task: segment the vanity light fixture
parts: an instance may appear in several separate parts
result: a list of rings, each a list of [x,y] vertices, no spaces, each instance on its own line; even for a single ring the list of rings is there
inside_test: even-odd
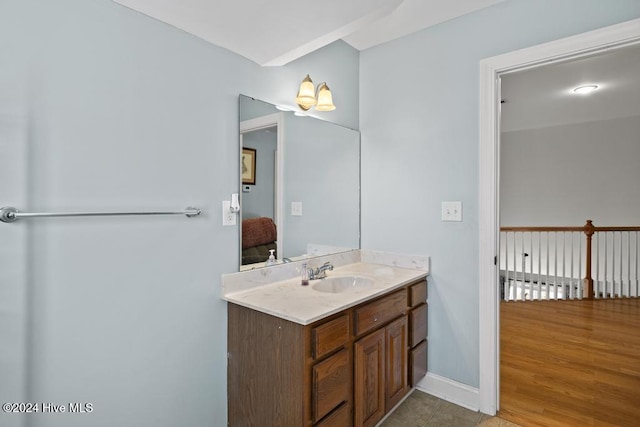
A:
[[[296,102],[302,110],[307,111],[314,106],[317,111],[333,111],[337,107],[333,104],[331,91],[325,82],[318,85],[317,89],[314,88],[314,85],[308,73],[301,83],[296,99]]]
[[[318,86],[317,103],[315,109],[319,111],[332,111],[336,108],[332,100],[332,95],[330,90],[328,86],[323,82]]]
[[[587,84],[589,85],[584,85],[577,87],[573,89],[573,92],[577,94],[586,95],[591,93],[599,88],[599,86],[595,84]]]

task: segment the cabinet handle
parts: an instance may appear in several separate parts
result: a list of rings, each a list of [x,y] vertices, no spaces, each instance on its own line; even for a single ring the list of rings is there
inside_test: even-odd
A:
[[[377,322],[378,321],[377,317],[374,317],[374,322]]]

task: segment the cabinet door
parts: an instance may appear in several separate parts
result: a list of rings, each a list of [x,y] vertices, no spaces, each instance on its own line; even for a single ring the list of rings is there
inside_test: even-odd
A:
[[[361,339],[354,344],[355,361],[354,410],[354,426],[359,427],[363,426],[367,427],[373,426],[385,415],[385,329],[381,329]]]
[[[386,362],[385,394],[386,398],[386,412],[390,411],[397,403],[399,403],[409,390],[408,383],[408,366],[407,362],[408,328],[407,317],[403,316],[395,321],[385,328]]]

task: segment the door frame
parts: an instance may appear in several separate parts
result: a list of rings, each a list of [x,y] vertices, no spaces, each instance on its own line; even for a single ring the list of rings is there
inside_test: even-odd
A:
[[[591,55],[640,43],[640,18],[535,46],[484,59],[480,63],[480,110],[479,171],[479,352],[479,410],[484,413],[494,415],[499,408],[499,312],[498,269],[494,260],[498,253],[499,229],[499,165],[500,143],[500,76],[504,74]]]

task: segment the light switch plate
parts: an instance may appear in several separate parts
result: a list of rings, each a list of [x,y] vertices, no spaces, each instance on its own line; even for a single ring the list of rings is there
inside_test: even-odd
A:
[[[302,216],[302,202],[292,202],[291,205],[291,215],[294,216]]]
[[[442,209],[442,221],[462,221],[462,205],[461,201],[444,201],[441,203]]]
[[[222,226],[232,226],[237,224],[237,213],[231,212],[230,207],[232,202],[227,200],[228,201],[222,201]]]

